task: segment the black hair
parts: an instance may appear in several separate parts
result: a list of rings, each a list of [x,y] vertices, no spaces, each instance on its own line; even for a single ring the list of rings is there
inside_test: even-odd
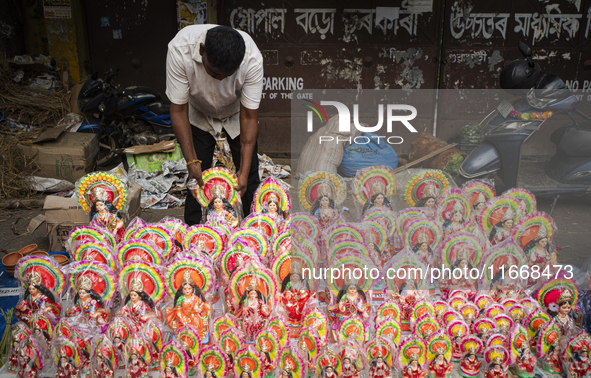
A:
[[[172,371],[174,376],[177,377],[179,376],[177,371],[175,367],[166,366],[166,368],[170,368]]]
[[[215,373],[210,371],[207,371],[205,372],[203,377],[206,378],[207,378],[207,373],[209,372],[212,376],[213,378],[217,378],[216,374]]]
[[[458,213],[462,214],[462,218],[460,222],[460,224],[464,224],[465,220],[464,218],[464,214],[460,211],[453,211],[452,213],[452,217],[449,219],[447,219],[443,222],[442,227],[442,228],[444,231],[448,229],[448,228],[453,222],[453,220],[452,219],[454,214]]]
[[[92,205],[90,210],[91,218],[93,218],[98,211],[96,207],[96,203],[101,202],[106,205],[106,210],[110,213],[115,214],[119,219],[123,219],[120,213],[112,203],[108,200],[96,200]]]
[[[369,210],[375,206],[374,203],[375,199],[380,195],[383,196],[384,200],[383,206],[389,209],[389,210],[393,210],[389,200],[385,194],[381,193],[377,193],[370,198],[370,200],[365,203],[362,210],[363,215],[367,210]]]
[[[217,70],[229,75],[236,71],[240,66],[244,58],[246,48],[244,40],[238,31],[226,26],[217,26],[207,31],[204,46],[208,62]]]
[[[243,294],[241,298],[239,303],[239,307],[241,307],[248,296],[249,292],[253,290],[251,290],[247,289]],[[257,298],[266,304],[266,299],[259,290],[255,290],[257,294]]]
[[[110,360],[101,355],[98,356],[100,357],[102,362],[110,369],[113,370],[113,367]]]
[[[101,308],[102,306],[103,308],[103,301],[100,295],[95,292],[94,290],[90,289],[89,290],[83,289],[84,290],[89,294],[91,298],[97,301]],[[77,292],[74,299],[74,302],[76,305],[79,301],[80,297],[79,292]]]
[[[416,207],[424,207],[426,206],[426,202],[430,199],[432,199],[436,200],[436,198],[431,196],[427,197],[424,197],[419,200],[416,205]]]
[[[287,372],[288,378],[293,378],[293,374],[291,372]],[[281,377],[283,377],[283,373],[285,373],[285,371],[284,369],[281,373]]]
[[[502,220],[498,222],[498,223],[494,225],[489,236],[489,241],[492,241],[496,235],[498,229],[503,227],[504,223],[510,220],[514,222],[514,219],[508,219],[506,220]]]
[[[457,259],[452,266],[452,271],[456,268],[458,268],[462,260],[458,259]],[[472,270],[471,269],[473,268],[472,264],[468,261],[468,269]]]
[[[135,292],[139,296],[141,300],[149,306],[151,310],[154,310],[154,303],[152,299],[145,292],[141,291],[131,290],[127,296],[126,295],[125,304],[126,304],[131,300],[130,296],[131,292]]]
[[[504,277],[504,275],[501,269],[493,276],[490,283],[491,285],[491,289],[495,283],[498,282],[502,282]]]
[[[417,253],[423,243],[417,242],[412,248],[413,252]],[[433,255],[433,252],[430,246],[429,247],[429,243],[425,242],[426,245],[427,243],[427,249],[430,254]]]
[[[187,286],[187,283],[183,283],[176,292],[174,300],[174,306],[177,306],[177,303],[179,299],[183,294],[183,289],[186,284]],[[205,303],[205,299],[201,290],[199,287],[193,284],[189,284],[193,289],[193,294],[198,296]]]
[[[243,374],[246,373],[249,378],[252,378],[252,374],[249,372],[242,371],[239,376],[239,377],[236,378],[242,378]]]
[[[33,285],[39,292],[48,298],[50,302],[56,304],[55,297],[51,291],[43,285]],[[24,294],[24,299],[26,299],[30,296],[29,287],[31,285],[26,285],[26,290]]]
[[[134,354],[137,355],[138,360],[145,364],[146,364],[146,362],[143,356],[142,356],[137,353],[131,353],[127,362],[130,363],[132,359],[132,357]]]
[[[328,198],[329,200],[329,207],[333,209],[335,208],[335,203],[333,199],[326,195],[321,195],[321,196],[317,198],[312,207],[311,212],[312,216],[320,207],[320,203],[323,198]]]
[[[529,255],[530,251],[534,249],[536,244],[541,240],[544,239],[549,239],[546,237],[542,237],[544,238],[536,239],[532,240],[525,245],[523,249],[523,252],[527,255]],[[544,248],[548,253],[548,243]]]
[[[282,216],[284,217],[284,213],[282,209],[280,207],[278,201],[273,200],[269,200],[268,202],[267,200],[266,206],[263,207],[262,212],[264,214],[265,214],[269,213],[268,206],[269,203],[272,202],[276,204],[277,208],[277,213]]]
[[[283,292],[287,290],[289,285],[291,281],[291,274],[289,274],[283,279],[280,292]],[[309,289],[307,281],[302,279],[302,275],[298,273],[291,273],[300,275],[300,279],[303,281],[306,288]]]
[[[225,197],[221,196],[214,196],[211,200],[207,207],[207,213],[208,215],[213,212],[215,212],[214,205],[215,198],[216,199],[220,199],[223,201],[224,209],[230,212],[231,212],[234,217],[238,217],[237,216],[236,212],[230,203]]]
[[[341,298],[345,295],[348,290],[349,287],[354,285],[359,295],[361,295],[364,301],[367,302],[367,299],[365,293],[360,289],[358,285],[354,284],[350,284],[352,285],[346,285],[338,292],[336,303],[340,302]]]

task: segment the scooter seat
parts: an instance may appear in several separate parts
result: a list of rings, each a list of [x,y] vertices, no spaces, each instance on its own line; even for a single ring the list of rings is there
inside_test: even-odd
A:
[[[591,157],[591,124],[587,123],[580,123],[578,128],[574,125],[566,125],[556,130],[551,136],[551,141],[555,143],[557,147],[557,153],[563,156],[578,157]]]
[[[160,101],[146,105],[146,106],[150,111],[158,115],[162,115],[169,114],[170,112],[170,104],[167,104]]]

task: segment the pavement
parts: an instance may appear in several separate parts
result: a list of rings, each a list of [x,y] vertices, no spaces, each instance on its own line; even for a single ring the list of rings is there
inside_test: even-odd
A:
[[[591,222],[591,200],[584,198],[560,198],[554,210],[553,216],[557,229],[554,239],[554,244],[557,249],[558,261],[562,264],[567,264],[586,269],[591,268],[591,232],[589,226]],[[43,209],[20,209],[18,210],[0,210],[0,257],[9,252],[17,251],[27,245],[35,243],[41,250],[48,251],[49,246],[46,223],[42,225],[30,235],[25,233],[31,219],[38,215],[43,213]],[[183,220],[184,208],[175,208],[171,209],[161,210],[143,209],[141,217],[147,222],[157,222],[166,217],[173,217]],[[538,211],[549,212],[552,203],[552,199],[538,199]],[[10,227],[14,225],[14,230]]]

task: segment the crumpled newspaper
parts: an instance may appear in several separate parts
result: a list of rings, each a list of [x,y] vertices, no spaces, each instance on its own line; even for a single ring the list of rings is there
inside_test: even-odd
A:
[[[150,173],[137,169],[134,163],[130,166],[128,177],[130,185],[139,185],[143,188],[141,202],[144,208],[163,209],[180,206],[184,205],[184,200],[176,197],[169,193],[183,190],[185,188],[188,175],[185,158],[178,161],[164,161],[162,164],[162,172]]]
[[[289,165],[278,165],[274,164],[271,158],[264,154],[258,154],[259,162],[259,174],[261,181],[265,178],[271,176],[278,178],[286,178],[290,176],[291,168]]]

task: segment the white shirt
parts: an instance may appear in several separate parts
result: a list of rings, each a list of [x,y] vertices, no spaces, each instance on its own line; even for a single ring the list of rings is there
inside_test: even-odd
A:
[[[236,72],[220,81],[208,75],[203,64],[199,49],[201,43],[205,43],[206,34],[209,29],[219,25],[208,24],[188,26],[182,29],[168,45],[166,80],[167,84],[166,95],[172,103],[179,105],[189,104],[189,121],[193,125],[216,136],[224,128],[232,140],[240,134],[239,113],[241,104],[248,109],[258,109],[262,93],[263,81],[263,61],[261,53],[250,36],[242,31],[238,31],[244,39],[245,45],[245,54],[242,62]]]

